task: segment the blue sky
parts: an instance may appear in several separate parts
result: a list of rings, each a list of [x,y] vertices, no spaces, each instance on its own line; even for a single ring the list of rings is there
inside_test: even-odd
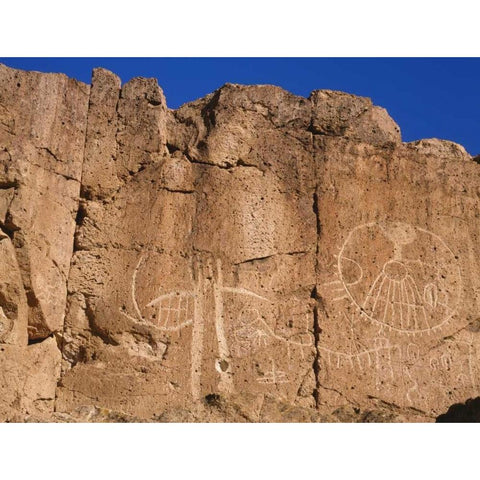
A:
[[[332,89],[370,97],[375,104],[385,107],[400,126],[404,141],[435,137],[454,141],[463,145],[471,155],[480,155],[480,58],[4,58],[0,58],[0,62],[15,68],[48,72],[62,72],[89,84],[92,68],[101,66],[115,72],[125,82],[136,76],[155,77],[164,90],[169,108],[176,108],[186,102],[202,97],[227,82],[245,84],[271,84],[278,85],[298,95],[307,96],[313,89]]]

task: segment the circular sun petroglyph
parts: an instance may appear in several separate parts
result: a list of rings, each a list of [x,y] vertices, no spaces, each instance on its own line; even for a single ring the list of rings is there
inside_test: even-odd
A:
[[[453,316],[460,299],[461,287],[461,275],[457,258],[452,251],[438,235],[418,227],[398,222],[361,224],[350,232],[340,250],[337,265],[340,281],[345,290],[347,299],[359,310],[362,316],[388,329],[400,332],[417,334],[430,332],[441,327]]]

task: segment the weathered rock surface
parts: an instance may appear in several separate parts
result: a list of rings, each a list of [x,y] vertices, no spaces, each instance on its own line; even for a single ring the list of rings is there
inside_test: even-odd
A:
[[[83,159],[89,87],[63,75],[18,71],[0,65],[0,180],[2,203],[0,222],[4,231],[12,236],[28,302],[28,322],[30,339],[43,338],[62,328],[66,302],[66,285],[73,248],[73,240]]]
[[[20,421],[32,415],[38,418],[50,418],[54,408],[55,398],[58,379],[60,374],[61,354],[54,339],[49,338],[41,343],[28,346],[0,345],[0,418],[4,421]]]
[[[9,373],[1,383],[3,420],[68,421],[431,421],[456,403],[478,395],[480,378],[480,280],[478,258],[480,167],[459,144],[434,139],[402,144],[399,128],[386,112],[368,99],[333,91],[314,91],[308,99],[293,95],[277,87],[226,85],[214,93],[171,111],[155,79],[135,78],[123,86],[113,73],[96,68],[90,87],[60,75],[21,72],[0,65],[0,253],[3,259],[0,282],[0,334],[2,371]]]

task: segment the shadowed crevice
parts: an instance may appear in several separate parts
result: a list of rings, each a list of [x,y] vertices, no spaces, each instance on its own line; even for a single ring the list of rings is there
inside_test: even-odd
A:
[[[450,406],[447,412],[438,416],[435,423],[475,423],[480,422],[480,396],[472,399],[468,399],[465,403],[457,403]]]
[[[311,293],[311,298],[314,299],[316,303],[313,310],[314,318],[314,331],[315,353],[315,358],[313,364],[313,368],[315,380],[315,388],[313,394],[317,408],[320,403],[320,348],[319,350],[321,331],[319,318],[319,314],[321,307],[321,298],[318,293],[317,286],[315,285]],[[313,202],[312,206],[316,221],[316,238],[315,261],[315,283],[317,281],[319,270],[319,263],[318,259],[319,249],[319,242],[321,231],[321,225],[319,215],[319,199],[317,191],[318,186],[316,186],[313,196]]]

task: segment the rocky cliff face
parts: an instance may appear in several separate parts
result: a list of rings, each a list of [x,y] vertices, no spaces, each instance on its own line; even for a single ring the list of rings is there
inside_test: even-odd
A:
[[[276,87],[228,85],[175,111],[168,109],[162,92],[154,79],[135,78],[123,86],[113,73],[96,68],[90,87],[61,75],[18,71],[0,65],[0,420],[37,420],[290,421],[430,421],[454,404],[478,395],[480,382],[479,165],[458,144],[434,139],[402,144],[399,128],[385,110],[360,97],[332,91],[314,91],[307,100]]]

